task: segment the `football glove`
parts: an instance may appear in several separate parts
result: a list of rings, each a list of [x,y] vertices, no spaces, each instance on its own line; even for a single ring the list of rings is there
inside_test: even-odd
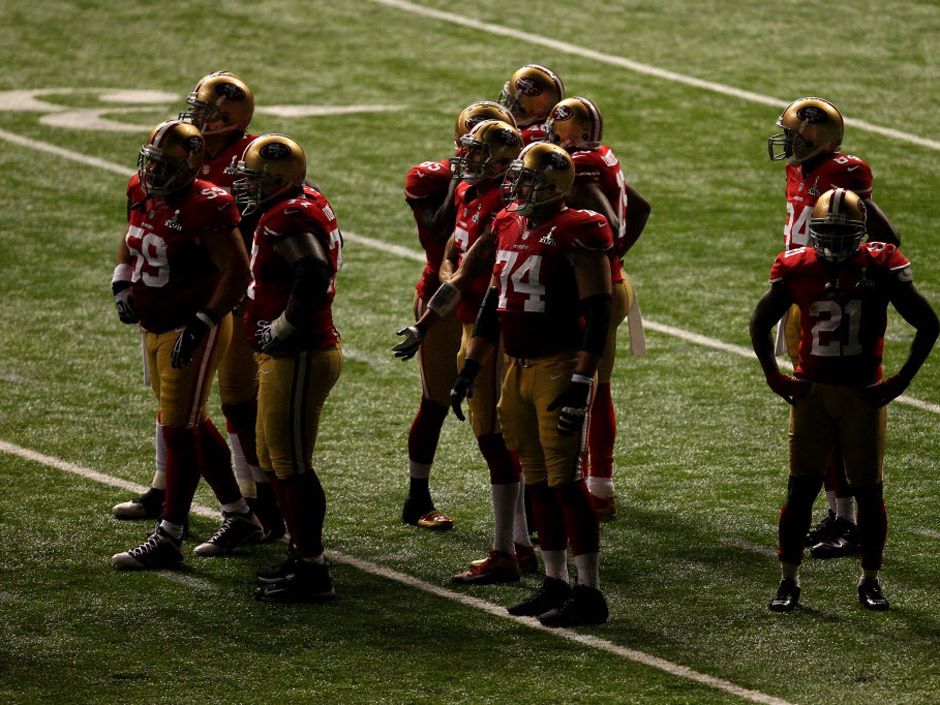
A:
[[[174,369],[179,369],[189,364],[192,360],[194,354],[216,322],[211,314],[203,309],[188,323],[180,333],[171,352],[171,364]]]
[[[397,335],[405,336],[405,339],[399,342],[392,348],[395,356],[404,361],[411,359],[417,352],[425,335],[415,326],[409,326],[397,331]]]
[[[256,341],[260,350],[265,353],[270,353],[280,347],[293,334],[296,329],[286,318],[285,314],[282,313],[278,318],[273,321],[258,321],[257,328],[255,334]]]
[[[472,398],[473,394],[473,386],[475,378],[481,368],[480,364],[474,360],[470,359],[466,359],[462,368],[458,374],[453,387],[450,393],[450,403],[455,416],[461,421],[465,421],[465,416],[461,407],[462,401],[467,398]]]
[[[131,294],[131,283],[126,281],[119,281],[112,283],[112,291],[115,298],[115,305],[121,322],[127,324],[134,324],[140,321],[133,307],[133,300]]]
[[[897,374],[876,383],[863,388],[861,391],[862,398],[876,408],[884,406],[902,394],[906,389],[910,381]]]
[[[587,411],[593,380],[585,375],[574,373],[567,389],[566,389],[554,399],[548,407],[548,411],[560,410],[557,423],[559,434],[563,436],[569,436],[581,431]]]
[[[767,376],[766,379],[768,386],[791,405],[808,395],[813,384],[808,380],[797,378],[778,371]]]

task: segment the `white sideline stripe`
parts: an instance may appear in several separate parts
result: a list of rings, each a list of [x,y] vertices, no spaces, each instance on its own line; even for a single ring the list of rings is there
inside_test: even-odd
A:
[[[87,156],[80,153],[28,138],[0,129],[0,139],[4,139],[19,145],[56,155],[71,160],[96,166],[129,178],[135,171],[111,162]],[[692,332],[644,319],[644,325],[650,329],[676,337],[707,347],[750,358],[754,357],[753,351],[745,347],[727,343]],[[356,243],[421,263],[425,262],[424,254],[411,249],[365,236],[347,232],[342,234],[345,240]],[[940,405],[915,399],[902,394],[895,401],[940,415]],[[792,370],[792,365],[785,361],[779,361],[781,367]],[[379,3],[386,0],[372,0]]]
[[[546,47],[564,53],[582,57],[626,69],[641,74],[741,99],[749,102],[781,108],[786,106],[791,102],[719,83],[704,80],[610,54],[596,51],[566,42],[512,28],[480,21],[466,16],[430,8],[403,0],[370,0],[377,4],[453,24]],[[844,118],[845,125],[934,150],[940,150],[940,142],[890,128],[886,128],[858,119]]]
[[[732,694],[753,702],[765,705],[794,705],[788,701],[738,686],[729,681],[711,676],[640,651],[628,648],[600,638],[566,629],[551,629],[543,626],[533,618],[523,618],[510,616],[502,606],[444,588],[403,573],[335,551],[328,551],[328,555],[332,560],[349,565],[364,572],[391,580],[434,595],[549,634],[627,659],[706,686]],[[147,490],[143,486],[0,440],[0,451],[4,452],[110,486],[138,493]],[[201,590],[216,589],[214,585],[196,578],[166,571],[157,571],[163,576]],[[193,504],[190,511],[204,517],[217,518],[220,513],[202,505]]]
[[[940,531],[937,531],[929,529],[913,529],[914,533],[930,538],[936,539],[940,539]]]

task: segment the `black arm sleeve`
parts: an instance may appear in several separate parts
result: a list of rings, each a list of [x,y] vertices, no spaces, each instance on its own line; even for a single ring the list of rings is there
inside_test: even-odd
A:
[[[599,357],[603,354],[610,324],[611,308],[611,296],[607,294],[597,294],[581,300],[580,304],[585,321],[585,327],[582,340],[581,349]]]
[[[296,303],[304,308],[310,309],[326,302],[330,279],[333,273],[329,265],[316,257],[311,256],[298,259],[292,266],[292,271],[294,279],[291,293],[291,297]]]
[[[490,287],[483,300],[477,316],[473,335],[481,337],[495,347],[499,344],[500,329],[497,311],[498,291],[495,287]]]

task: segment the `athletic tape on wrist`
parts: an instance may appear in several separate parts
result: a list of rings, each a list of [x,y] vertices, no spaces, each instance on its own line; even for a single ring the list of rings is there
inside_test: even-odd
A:
[[[427,306],[433,313],[442,318],[448,315],[455,307],[461,296],[460,290],[448,282],[443,282],[428,302]]]
[[[112,284],[119,282],[128,282],[132,281],[133,268],[130,264],[122,263],[115,266],[112,278]]]

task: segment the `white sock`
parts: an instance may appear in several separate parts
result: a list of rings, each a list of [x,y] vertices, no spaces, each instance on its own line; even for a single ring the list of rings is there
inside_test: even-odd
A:
[[[153,488],[165,490],[166,484],[166,473],[167,451],[166,444],[159,421],[156,422],[155,445],[155,471],[151,485]]]
[[[242,496],[248,498],[256,498],[257,494],[255,487],[255,481],[250,468],[248,464],[238,435],[230,431],[228,434],[229,441],[232,451],[232,461],[234,474]]]
[[[837,513],[837,501],[836,494],[834,490],[827,490],[825,494],[830,509],[833,513]]]
[[[514,511],[513,530],[513,537],[514,543],[524,546],[530,546],[532,545],[528,529],[525,513],[524,490],[524,485],[520,480],[518,493]]]
[[[877,579],[879,571],[877,570],[873,570],[863,569],[862,574],[859,579],[859,586],[865,581],[870,580]]]
[[[853,497],[842,498],[836,497],[836,512],[837,518],[844,519],[852,523],[856,523],[855,510],[855,502]]]
[[[597,589],[599,589],[599,552],[593,552],[573,556],[577,572],[578,584]]]
[[[237,501],[221,505],[222,511],[226,513],[233,513],[246,514],[251,511],[243,497],[240,497]]]
[[[493,546],[495,550],[514,554],[513,533],[516,503],[520,487],[518,482],[507,484],[497,484],[491,485],[494,520],[494,537]]]
[[[260,484],[269,483],[269,479],[263,470],[258,466],[249,464],[249,468],[251,472],[253,478],[256,484]]]
[[[409,477],[417,479],[428,479],[431,471],[431,464],[424,464],[409,460]]]
[[[784,579],[790,579],[794,580],[796,585],[800,586],[799,571],[799,565],[783,562],[780,563],[781,571],[781,577]]]
[[[597,497],[605,499],[614,495],[614,484],[612,478],[587,476],[587,487],[590,493]]]
[[[567,583],[569,580],[567,562],[567,550],[561,550],[547,551],[543,549],[541,553],[543,559],[545,575],[552,578],[563,580]]]
[[[183,526],[178,524],[172,523],[164,519],[160,523],[161,530],[178,540],[182,538],[183,530]]]
[[[315,556],[307,557],[303,557],[302,560],[309,563],[322,565],[325,564],[325,559],[322,553]]]

